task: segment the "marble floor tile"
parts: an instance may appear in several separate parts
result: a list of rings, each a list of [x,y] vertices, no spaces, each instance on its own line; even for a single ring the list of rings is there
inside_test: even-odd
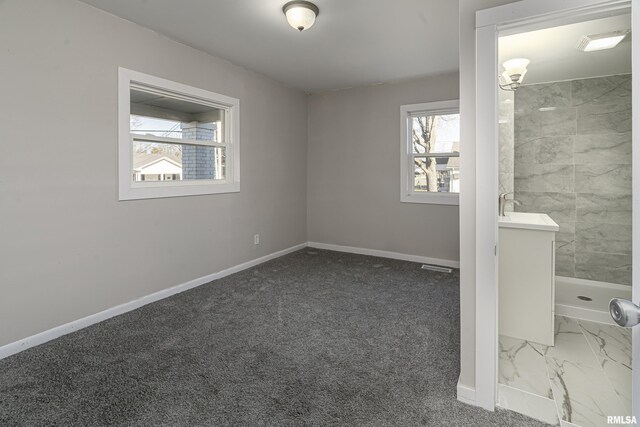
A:
[[[546,361],[556,406],[562,421],[573,423],[582,427],[597,427],[606,425],[607,415],[627,415],[626,409],[599,366],[594,366],[562,360],[547,356]]]
[[[547,374],[547,369],[545,360],[542,352],[531,343],[527,341],[503,336],[499,336],[499,383],[505,385],[513,387],[542,397],[551,398],[553,397]]]
[[[504,336],[499,337],[500,352],[499,369],[499,406],[531,417],[553,425],[564,427],[607,426],[607,416],[631,414],[632,407],[631,388],[631,337],[630,330],[611,325],[556,316],[556,326],[555,345],[552,347]]]
[[[595,367],[599,366],[598,360],[593,352],[584,335],[581,328],[576,320],[568,317],[556,316],[555,325],[555,345],[551,347],[535,343],[532,345],[547,357],[555,358],[561,360],[565,360]]]
[[[632,412],[632,370],[628,367],[612,361],[608,359],[601,359],[601,365],[606,377],[610,382],[614,390],[619,397],[628,414]]]
[[[582,329],[606,376],[628,412],[631,412],[632,362],[632,345],[631,330],[612,325],[603,324],[579,320],[578,322]]]
[[[557,409],[554,400],[525,392],[516,388],[500,385],[499,388],[499,406],[505,409],[511,410],[538,420],[554,426],[559,426],[560,424]]]
[[[581,320],[578,323],[584,332],[584,334],[592,349],[598,358],[605,359],[618,363],[630,369],[631,369],[632,353],[632,345],[631,330],[613,325],[603,324]]]

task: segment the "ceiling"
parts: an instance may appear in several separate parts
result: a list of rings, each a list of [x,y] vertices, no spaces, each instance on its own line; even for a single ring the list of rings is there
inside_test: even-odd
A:
[[[499,60],[501,64],[508,59],[522,57],[530,60],[527,73],[524,78],[523,84],[532,84],[629,73],[631,72],[631,39],[630,34],[615,48],[601,51],[587,52],[578,51],[575,47],[581,36],[600,34],[618,30],[627,30],[631,28],[630,14],[626,14],[567,25],[527,32],[501,37],[499,41]],[[500,72],[504,71],[500,66]]]
[[[408,79],[458,70],[458,1],[436,0],[313,0],[321,10],[314,26],[301,34],[287,24],[282,8],[286,0],[84,0],[84,2],[163,34],[178,41],[268,76],[285,84],[310,92],[338,89]]]

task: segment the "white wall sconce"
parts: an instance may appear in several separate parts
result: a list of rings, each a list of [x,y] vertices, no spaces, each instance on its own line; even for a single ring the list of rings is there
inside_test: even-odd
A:
[[[504,62],[503,66],[505,70],[502,74],[502,77],[506,83],[504,84],[500,83],[500,77],[499,80],[499,87],[504,90],[511,91],[516,91],[521,84],[527,71],[527,65],[531,62],[527,59],[523,58],[515,58]]]
[[[301,32],[309,28],[314,24],[315,20],[319,13],[318,7],[313,3],[306,1],[290,1],[283,6],[283,11],[290,25]]]

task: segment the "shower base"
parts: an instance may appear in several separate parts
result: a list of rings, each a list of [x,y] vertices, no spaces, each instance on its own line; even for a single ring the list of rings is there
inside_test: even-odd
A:
[[[555,314],[559,316],[564,316],[602,323],[614,324],[609,314],[608,306],[609,302],[612,298],[618,298],[631,299],[631,286],[622,285],[560,276],[556,276],[555,291]]]

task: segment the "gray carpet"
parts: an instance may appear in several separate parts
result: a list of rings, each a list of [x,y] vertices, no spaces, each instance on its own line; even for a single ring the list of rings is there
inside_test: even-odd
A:
[[[459,365],[459,275],[422,271],[419,264],[343,253],[306,249],[142,308],[0,361],[0,426],[85,426],[98,425],[253,426],[352,425],[375,426],[538,426],[543,424],[507,411],[487,412],[458,402],[455,397]]]

